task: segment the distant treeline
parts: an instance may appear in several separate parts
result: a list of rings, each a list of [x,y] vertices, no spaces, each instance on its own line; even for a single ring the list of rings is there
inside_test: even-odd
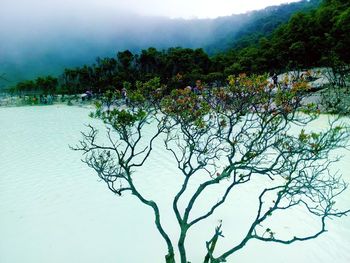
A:
[[[90,90],[94,93],[101,93],[107,90],[120,89],[124,86],[131,88],[135,86],[137,81],[147,81],[155,77],[160,78],[161,83],[171,89],[193,85],[197,79],[207,83],[223,84],[229,75],[235,75],[242,72],[253,74],[308,68],[316,66],[325,66],[335,68],[341,65],[348,65],[350,61],[350,0],[326,0],[315,10],[294,14],[288,23],[282,25],[270,35],[262,37],[257,41],[254,36],[242,46],[236,47],[228,51],[210,57],[203,49],[193,49],[176,47],[165,50],[158,50],[152,47],[137,54],[128,51],[118,52],[115,58],[98,58],[95,64],[89,66],[85,65],[81,67],[66,69],[60,77],[56,78],[50,76],[37,78],[36,80],[21,82],[12,88],[12,92],[28,93],[37,92],[45,94],[59,93],[64,94],[72,94],[81,93]]]

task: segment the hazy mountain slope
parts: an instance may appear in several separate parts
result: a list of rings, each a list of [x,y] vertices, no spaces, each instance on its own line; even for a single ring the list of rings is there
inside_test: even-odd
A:
[[[272,33],[276,28],[290,19],[293,14],[300,11],[305,12],[318,7],[323,0],[312,0],[308,1],[304,0],[299,2],[284,4],[277,6],[271,6],[261,10],[251,12],[246,15],[250,17],[249,21],[237,30],[228,33],[221,38],[217,39],[204,48],[210,53],[220,52],[232,48],[239,48],[247,46],[257,41],[262,36],[266,36]]]
[[[122,14],[104,10],[96,10],[96,13],[80,15],[79,19],[73,15],[60,14],[50,17],[35,16],[37,14],[26,14],[15,21],[4,10],[0,12],[0,25],[7,25],[0,27],[1,42],[0,40],[0,73],[5,73],[7,78],[14,84],[16,81],[35,77],[39,75],[58,74],[66,67],[72,67],[93,62],[97,56],[114,56],[117,51],[127,49],[136,52],[148,47],[164,48],[178,46],[194,48],[199,47],[207,47],[206,50],[212,53],[227,48],[230,43],[256,31],[265,33],[267,31],[272,30],[283,21],[289,19],[290,14],[311,5],[316,5],[320,0],[305,1],[297,3],[267,8],[263,10],[213,19],[196,19],[192,20],[176,19],[171,19],[160,17],[145,17],[132,14]],[[0,86],[8,86],[7,82],[0,80]]]

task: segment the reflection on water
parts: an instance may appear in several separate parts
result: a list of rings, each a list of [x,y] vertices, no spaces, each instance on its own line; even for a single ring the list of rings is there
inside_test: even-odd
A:
[[[84,108],[61,106],[0,108],[0,263],[63,263],[78,262],[93,263],[97,262],[116,263],[163,262],[165,247],[154,226],[151,211],[131,196],[127,195],[121,198],[114,196],[88,167],[80,162],[81,154],[70,150],[67,145],[76,143],[80,138],[79,132],[84,129],[84,124],[89,123],[100,125],[87,117],[89,110]],[[333,262],[344,263],[350,261],[350,217],[329,221],[329,231],[318,239],[288,246],[268,244],[260,242],[250,242],[241,252],[230,258],[234,262],[249,262],[292,263],[297,262],[324,263]],[[189,249],[189,256],[193,262],[199,262],[203,258],[205,241],[209,239],[218,221],[222,219],[225,238],[219,241],[219,245],[224,248],[237,241],[244,234],[247,219],[254,213],[255,199],[250,198],[254,192],[254,185],[247,185],[230,197],[235,205],[230,202],[204,224],[190,232],[190,237],[187,242]],[[179,188],[180,182],[177,172],[173,170],[172,157],[156,146],[152,158],[142,170],[138,171],[137,181],[146,195],[160,202],[160,206],[163,211],[163,221],[168,232],[173,236],[178,232],[172,211],[168,210],[171,194]],[[306,231],[317,227],[300,211],[294,211],[287,219]],[[345,153],[345,158],[336,166],[350,183],[350,153]],[[276,229],[287,233],[292,230],[288,223],[280,221]],[[209,197],[199,205],[198,210],[210,200],[217,200],[216,190],[209,193]],[[339,201],[340,205],[350,204],[350,191],[347,191]],[[326,125],[326,117],[322,116],[315,126]]]

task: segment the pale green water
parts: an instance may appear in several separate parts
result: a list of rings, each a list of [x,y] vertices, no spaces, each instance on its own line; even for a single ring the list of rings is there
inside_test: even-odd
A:
[[[84,130],[84,123],[94,122],[87,117],[89,110],[84,108],[61,106],[40,107],[0,108],[0,263],[74,263],[78,262],[91,263],[116,263],[163,262],[165,247],[153,225],[153,217],[151,211],[132,197],[127,195],[121,198],[114,196],[88,167],[80,162],[81,154],[68,149],[68,144],[75,144],[80,137],[79,131]],[[288,263],[300,262],[321,263],[335,262],[344,263],[350,261],[350,216],[329,222],[329,232],[317,239],[304,243],[298,243],[288,246],[251,242],[239,253],[231,258],[232,262],[249,263],[260,262],[279,263],[283,262]],[[225,237],[219,243],[221,247],[226,247],[238,240],[240,235],[244,233],[250,208],[254,206],[254,201],[250,197],[254,189],[247,187],[232,195],[231,200],[237,205],[231,206],[230,202],[202,226],[193,230],[187,243],[190,257],[193,263],[199,262],[203,258],[205,241],[209,239],[219,219],[223,219],[223,229]],[[180,185],[171,157],[156,146],[152,159],[148,162],[137,181],[147,195],[159,201],[164,213],[163,220],[168,231],[173,236],[178,233],[172,212],[166,209],[172,192],[176,191]],[[302,229],[309,230],[315,228],[302,213],[296,212],[287,218],[298,224]],[[350,153],[344,152],[346,156],[336,167],[344,174],[344,179],[350,182]],[[340,200],[340,205],[350,205],[350,191],[347,191]],[[217,199],[215,190],[201,203],[204,207],[207,201]],[[277,223],[281,231],[291,231],[282,221]],[[327,124],[324,116],[314,125],[318,127]]]

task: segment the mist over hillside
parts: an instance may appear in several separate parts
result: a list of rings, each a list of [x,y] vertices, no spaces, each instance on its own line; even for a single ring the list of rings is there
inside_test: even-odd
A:
[[[57,75],[66,67],[71,67],[93,63],[96,57],[114,56],[117,51],[128,49],[134,53],[151,46],[160,49],[178,46],[193,48],[203,47],[210,52],[215,52],[227,48],[244,35],[250,34],[261,25],[262,20],[268,20],[271,15],[275,16],[283,9],[283,14],[269,27],[273,29],[281,23],[288,20],[291,14],[308,6],[316,6],[320,0],[305,1],[274,7],[270,7],[263,10],[213,19],[173,19],[162,17],[148,17],[118,10],[110,10],[100,7],[93,10],[73,9],[68,8],[59,12],[40,13],[40,5],[37,6],[37,12],[29,13],[25,7],[13,10],[16,14],[16,19],[12,18],[11,12],[5,12],[6,9],[0,9],[0,33],[1,37],[0,46],[0,73],[4,73],[6,78],[9,82],[0,79],[0,87],[8,86],[20,80],[33,78],[39,75]]]

